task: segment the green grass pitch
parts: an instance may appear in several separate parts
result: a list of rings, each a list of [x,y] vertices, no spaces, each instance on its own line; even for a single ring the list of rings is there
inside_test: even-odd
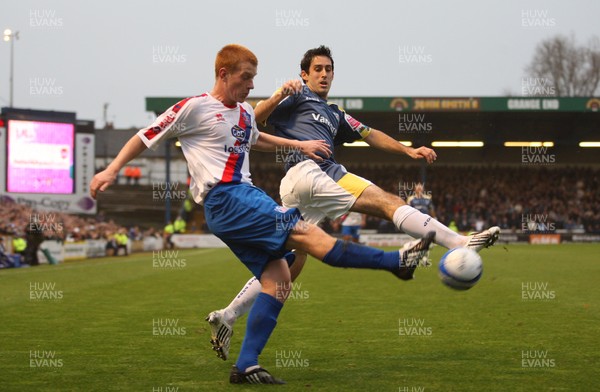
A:
[[[261,364],[289,384],[280,388],[287,391],[585,391],[600,390],[600,245],[512,246],[499,245],[483,251],[484,271],[481,281],[470,291],[457,292],[441,285],[435,268],[417,270],[415,281],[403,282],[382,271],[335,269],[310,258],[281,314],[277,327],[261,357]],[[69,263],[63,265],[0,271],[0,391],[185,391],[256,390],[250,387],[228,385],[228,373],[239,350],[245,327],[245,317],[236,324],[232,347],[232,359],[224,363],[210,350],[209,333],[204,317],[209,311],[225,306],[251,275],[226,249],[194,249],[167,255],[158,263],[150,253]],[[436,246],[431,255],[438,261],[444,250]],[[170,268],[173,258],[180,268]]]

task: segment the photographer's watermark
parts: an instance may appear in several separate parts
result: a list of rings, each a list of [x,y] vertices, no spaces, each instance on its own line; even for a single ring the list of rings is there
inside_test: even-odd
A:
[[[534,97],[541,96],[556,96],[556,89],[552,81],[548,78],[536,78],[528,77],[526,78],[522,78],[521,87],[521,92],[523,96],[530,96]]]
[[[556,26],[556,19],[552,17],[547,9],[522,9],[520,14],[521,18],[521,26],[524,28],[551,28]]]
[[[304,161],[310,159],[302,151],[299,147],[276,146],[275,155],[275,163],[296,164]]]
[[[180,326],[179,323],[179,319],[161,318],[157,318],[152,320],[152,336],[184,336],[187,334],[186,327]]]
[[[56,282],[29,282],[29,297],[30,301],[53,300],[62,300],[64,295],[63,291],[58,289]]]
[[[64,93],[64,89],[62,85],[58,84],[56,78],[46,77],[29,77],[29,94],[32,96],[62,96]]]
[[[422,193],[418,196],[424,198],[431,199],[432,195],[431,191],[426,191],[423,185],[419,182],[409,182],[403,181],[405,182],[399,182],[398,185],[399,197],[405,200],[412,196],[417,196],[417,189]]]
[[[543,146],[528,146],[526,147],[521,147],[521,163],[528,165],[550,165],[556,163],[556,155],[551,153],[550,152],[549,147]]]
[[[425,319],[408,318],[399,319],[399,336],[432,336],[432,327],[425,325]]]
[[[521,297],[522,301],[548,301],[556,299],[556,295],[555,290],[551,290],[549,286],[549,282],[521,282]]]
[[[51,232],[58,233],[63,232],[64,228],[63,222],[58,222],[56,213],[32,213],[29,217],[29,221],[28,230],[32,232]]]
[[[432,54],[426,52],[425,46],[407,45],[399,45],[399,64],[415,64],[432,63],[433,59]]]
[[[62,28],[64,25],[63,18],[59,16],[56,10],[50,9],[29,9],[29,23],[30,27],[35,28]]]
[[[179,256],[179,250],[159,250],[157,251],[152,251],[152,264],[153,268],[162,269],[182,269],[186,267],[187,263],[186,259]]]
[[[169,386],[158,386],[152,388],[152,392],[177,392],[179,391],[179,387]]]
[[[310,298],[309,290],[302,290],[302,282],[291,282],[289,283],[276,283],[276,299],[281,300],[306,300]],[[289,292],[286,298],[282,298],[283,294],[281,293],[286,293]]]
[[[172,183],[166,182],[162,182],[152,181],[152,197],[153,201],[178,200],[182,201],[186,199],[188,194],[187,189],[182,189],[185,187],[178,182]]]
[[[548,356],[548,350],[522,350],[521,355],[521,368],[554,368],[556,365],[555,359]]]
[[[169,64],[181,64],[187,62],[187,55],[181,52],[179,45],[154,45],[152,48],[152,63]]]
[[[275,357],[275,364],[277,368],[306,368],[310,366],[309,359],[303,357],[302,350],[276,350]]]
[[[398,390],[398,392],[425,392],[425,387],[417,386],[400,386]]]
[[[303,11],[298,9],[275,9],[275,26],[279,28],[308,28],[310,25],[310,19],[303,15]]]
[[[276,206],[275,210],[280,213],[275,216],[275,227],[276,231],[287,231],[304,232],[309,229],[309,224],[305,221],[301,219],[299,221],[296,215],[286,214],[289,208],[281,206]]]
[[[556,223],[549,221],[549,214],[522,214],[521,223],[521,231],[529,233],[551,233],[555,232],[556,228]]]
[[[292,76],[280,78],[276,78],[274,79],[275,85],[275,90],[282,88],[285,83],[289,81],[296,80],[298,80],[298,76],[292,75]]]
[[[400,133],[430,133],[433,129],[433,124],[425,120],[426,115],[423,113],[400,113],[399,116],[399,129],[398,127]]]
[[[30,350],[29,355],[29,368],[62,368],[64,363],[62,359],[58,358],[55,351],[37,350]]]

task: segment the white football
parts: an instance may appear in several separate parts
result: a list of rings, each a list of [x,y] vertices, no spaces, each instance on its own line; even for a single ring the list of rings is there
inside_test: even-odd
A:
[[[443,283],[449,287],[458,290],[467,290],[474,286],[479,280],[482,274],[483,269],[482,260],[478,253],[473,250],[462,247],[452,249],[446,252],[442,257],[439,263],[439,276]]]

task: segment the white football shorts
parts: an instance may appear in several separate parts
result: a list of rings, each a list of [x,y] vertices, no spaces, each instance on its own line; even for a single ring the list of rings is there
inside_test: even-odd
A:
[[[345,174],[337,183],[330,177],[312,160],[306,160],[289,169],[280,185],[280,196],[284,207],[291,208],[298,208],[307,223],[317,224],[326,217],[336,219],[348,212],[357,199],[368,186],[373,185],[370,181],[350,173]]]

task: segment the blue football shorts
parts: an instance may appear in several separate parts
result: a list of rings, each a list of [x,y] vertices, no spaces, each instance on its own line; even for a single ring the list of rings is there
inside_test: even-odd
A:
[[[259,280],[263,270],[268,262],[276,259],[285,258],[289,263],[293,262],[294,256],[285,249],[285,245],[292,229],[302,217],[297,208],[286,208],[278,205],[262,190],[254,186],[243,183],[234,184],[219,184],[210,191],[205,198],[204,203],[205,216],[207,224],[212,233],[222,240]]]

